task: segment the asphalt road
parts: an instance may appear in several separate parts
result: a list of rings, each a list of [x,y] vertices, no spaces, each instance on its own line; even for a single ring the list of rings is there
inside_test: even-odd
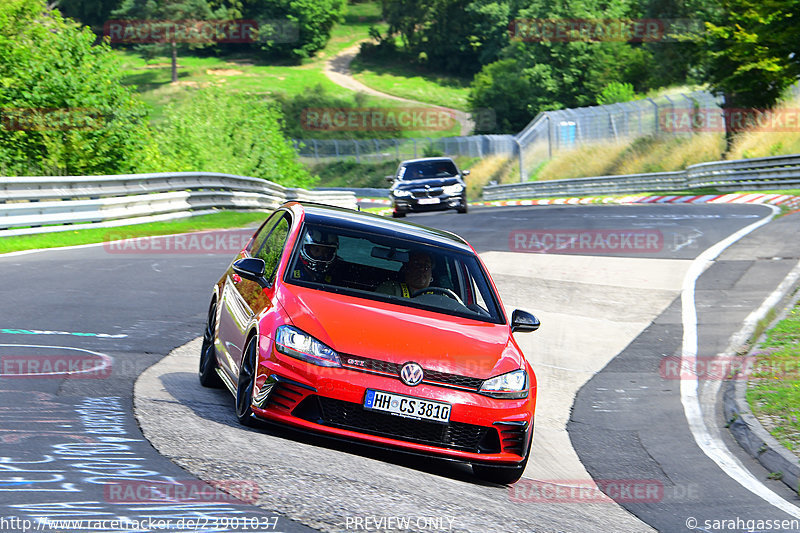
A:
[[[162,457],[143,436],[133,415],[133,382],[143,370],[201,333],[211,285],[234,254],[228,249],[184,253],[151,245],[125,250],[97,247],[0,257],[6,308],[0,330],[2,364],[0,416],[0,521],[1,531],[22,531],[23,521],[48,518],[145,520],[141,531],[161,529],[152,520],[200,519],[206,527],[193,529],[231,531],[234,517],[251,530],[307,531],[289,516],[322,531],[369,530],[391,516],[425,521],[407,530],[502,531],[647,531],[647,523],[663,531],[684,531],[686,519],[782,518],[786,516],[736,483],[700,451],[688,429],[676,388],[679,382],[658,374],[662,356],[675,353],[682,339],[677,303],[682,272],[703,249],[769,213],[763,206],[596,206],[476,209],[466,216],[453,213],[412,215],[407,220],[458,231],[483,253],[507,306],[521,306],[541,316],[543,329],[525,338],[526,354],[542,362],[536,446],[554,443],[530,461],[523,491],[476,483],[465,467],[302,436],[276,428],[249,430],[236,426],[228,393],[199,388],[191,347],[162,364],[178,364],[157,376],[160,386],[144,404],[161,427],[149,436],[160,451],[172,456],[173,462]],[[697,282],[701,353],[718,351],[748,313],[760,303],[797,261],[796,238],[797,214],[772,223],[730,248]],[[184,468],[259,506],[245,505],[218,492],[181,505],[136,493],[111,493],[104,483],[113,480],[131,488],[161,482],[166,490],[199,488]],[[648,495],[622,503],[632,515],[596,492],[590,498],[548,497],[540,487],[567,487],[591,481],[589,475],[603,482],[625,480]],[[560,378],[580,392],[571,416],[565,401],[548,403],[547,395],[564,400]],[[66,366],[82,373],[55,375]]]

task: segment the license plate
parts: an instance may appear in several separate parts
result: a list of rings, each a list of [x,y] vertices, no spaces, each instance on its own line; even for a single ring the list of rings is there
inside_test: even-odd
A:
[[[365,409],[384,412],[407,418],[432,421],[440,423],[448,423],[451,409],[451,405],[443,402],[438,402],[381,391],[367,390],[364,405]]]
[[[418,200],[418,204],[425,205],[436,204],[440,203],[440,199],[438,198],[422,198]]]

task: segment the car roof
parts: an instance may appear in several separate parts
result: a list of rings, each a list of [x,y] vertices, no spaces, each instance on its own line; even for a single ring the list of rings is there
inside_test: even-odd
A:
[[[448,157],[429,157],[427,158],[420,158],[401,161],[399,165],[402,166],[410,163],[423,162],[435,162],[444,161],[451,162],[455,163],[453,159]]]
[[[316,224],[360,231],[388,237],[400,238],[414,241],[421,244],[426,244],[474,254],[473,250],[465,240],[456,234],[446,231],[427,227],[409,222],[393,220],[376,214],[308,202],[291,202],[283,206],[294,210],[299,208],[304,214],[304,218],[307,223]]]

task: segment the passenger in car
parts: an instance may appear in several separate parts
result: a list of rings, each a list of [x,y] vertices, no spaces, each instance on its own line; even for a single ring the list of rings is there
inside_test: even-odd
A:
[[[423,252],[411,252],[407,263],[399,270],[399,280],[389,280],[382,283],[376,288],[376,292],[382,293],[394,296],[409,298],[416,292],[426,288],[430,285],[432,278],[433,263],[430,255]]]

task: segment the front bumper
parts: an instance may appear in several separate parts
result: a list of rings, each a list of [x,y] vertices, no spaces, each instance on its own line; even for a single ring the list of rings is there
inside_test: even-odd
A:
[[[434,211],[463,208],[464,204],[462,196],[450,196],[442,195],[437,197],[427,198],[403,197],[391,197],[393,204],[393,209],[397,212],[405,213],[406,212],[417,212]],[[434,200],[436,203],[425,203]]]
[[[345,368],[323,368],[271,352],[268,358],[261,359],[256,380],[254,413],[258,418],[340,438],[474,463],[495,464],[512,466],[521,462],[527,454],[532,439],[535,390],[524,400],[498,400],[472,392],[425,384],[410,388],[395,378],[375,375]],[[363,403],[367,388],[450,403],[452,407],[450,422],[445,424],[407,418],[363,409]]]

